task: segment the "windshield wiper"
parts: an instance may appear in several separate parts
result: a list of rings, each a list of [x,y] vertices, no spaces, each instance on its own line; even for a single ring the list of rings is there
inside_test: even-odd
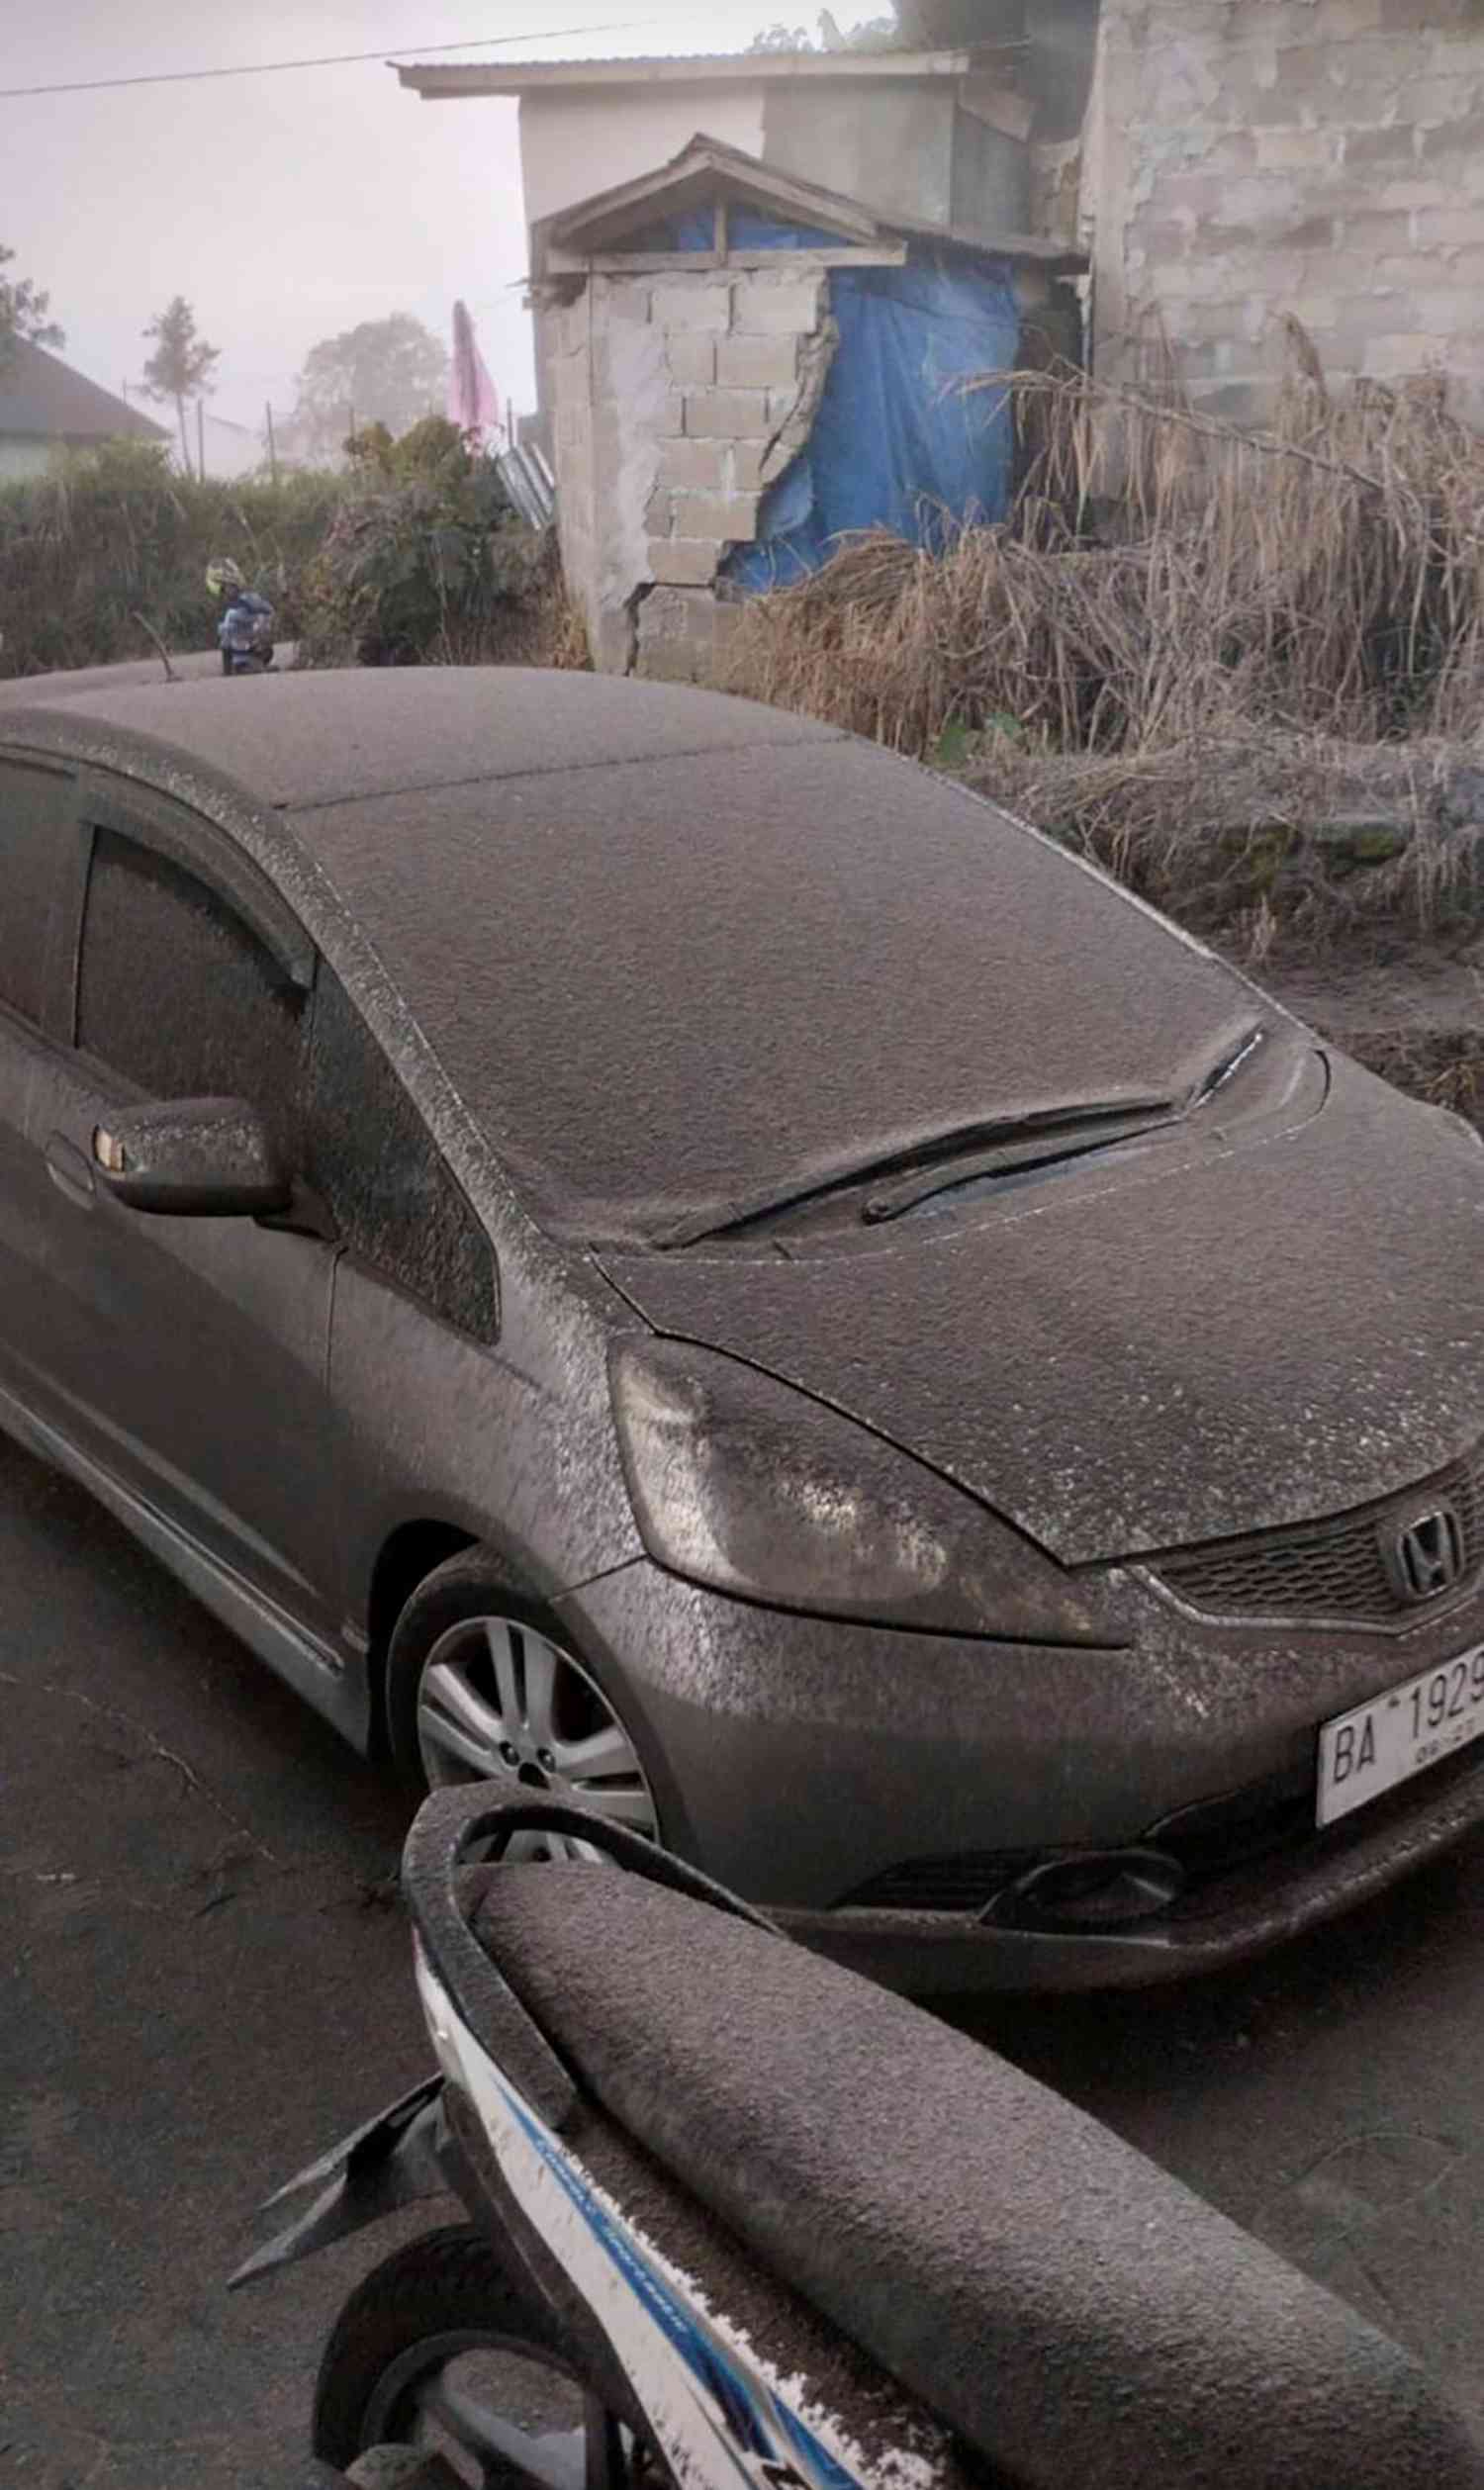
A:
[[[1015,1115],[976,1119],[953,1124],[909,1144],[786,1190],[763,1191],[727,1206],[719,1215],[714,1208],[663,1233],[655,1242],[665,1247],[683,1246],[737,1232],[874,1179],[924,1168],[931,1164],[1072,1125],[1079,1130],[1096,1120],[1124,1122],[1170,1115],[1175,1103],[1167,1099],[1123,1097],[1118,1099],[1071,1101]]]
[[[868,1223],[889,1218],[949,1184],[973,1180],[977,1173],[1045,1164],[1170,1125],[1207,1102],[1261,1041],[1262,1028],[1253,1023],[1177,1096],[1131,1095],[1067,1100],[1022,1112],[961,1121],[840,1169],[783,1189],[767,1190],[698,1213],[652,1240],[662,1249],[676,1248],[742,1232],[874,1180],[901,1175],[914,1181],[877,1196],[864,1207]],[[986,1162],[932,1175],[924,1184],[923,1173],[970,1157]]]
[[[1204,1108],[1261,1043],[1262,1029],[1254,1024],[1189,1086],[1181,1099],[1153,1102],[1144,1111],[1132,1106],[1113,1113],[1103,1109],[1060,1114],[1040,1132],[976,1153],[968,1163],[915,1175],[867,1201],[862,1212],[864,1223],[876,1224],[891,1220],[944,1190],[996,1176],[1064,1163],[1124,1142],[1175,1128],[1191,1114]]]
[[[887,1222],[941,1191],[990,1177],[1055,1165],[1141,1136],[1168,1130],[1180,1120],[1178,1111],[1166,1105],[1163,1111],[1135,1115],[1085,1117],[1059,1123],[1036,1136],[985,1150],[951,1167],[920,1172],[888,1190],[874,1195],[863,1205],[862,1218],[867,1225]]]

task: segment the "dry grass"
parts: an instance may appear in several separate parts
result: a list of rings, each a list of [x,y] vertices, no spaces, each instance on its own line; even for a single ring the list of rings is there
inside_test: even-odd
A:
[[[987,377],[975,386],[1010,388],[1019,443],[1017,498],[1004,524],[966,530],[938,556],[881,533],[853,539],[819,577],[747,606],[727,643],[727,686],[827,719],[957,772],[1255,964],[1338,948],[1385,953],[1473,917],[1484,833],[1449,816],[1446,781],[1465,739],[1484,738],[1484,441],[1449,415],[1441,381],[1330,392],[1305,334],[1289,323],[1290,369],[1270,432],[1243,432],[1191,409],[1157,336],[1142,390],[1113,392],[1064,369]]]
[[[554,530],[548,536],[533,610],[529,649],[519,662],[565,671],[592,671],[592,659],[587,625],[581,607],[566,586]]]
[[[1108,870],[1153,902],[1223,943],[1253,967],[1291,958],[1319,959],[1336,950],[1376,959],[1473,933],[1484,879],[1484,827],[1448,811],[1460,748],[1438,738],[1368,744],[1223,722],[1220,728],[1180,742],[1114,754],[1061,754],[1027,747],[1007,735],[984,735],[966,753],[963,773],[974,786]]]
[[[1153,396],[1111,391],[1063,370],[1009,376],[1021,447],[1020,488],[1005,524],[967,530],[939,557],[882,534],[855,539],[815,581],[755,601],[729,641],[727,683],[772,702],[825,716],[911,754],[931,756],[946,731],[1009,720],[1028,744],[1061,751],[1136,754],[1253,724],[1361,740],[1484,729],[1484,442],[1449,416],[1441,388],[1431,381],[1391,392],[1369,383],[1332,397],[1298,331],[1273,430],[1254,435],[1195,415],[1165,379]]]

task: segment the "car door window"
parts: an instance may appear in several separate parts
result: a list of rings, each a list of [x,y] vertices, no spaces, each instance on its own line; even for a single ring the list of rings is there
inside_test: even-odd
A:
[[[303,1173],[326,1206],[343,1243],[357,1255],[443,1318],[477,1337],[492,1338],[497,1329],[496,1263],[493,1247],[442,1156],[422,1118],[338,980],[323,963],[318,973],[303,1138]]]
[[[37,1024],[45,1018],[45,986],[53,904],[62,882],[64,845],[70,829],[70,781],[60,773],[8,763],[0,771],[0,1003]]]
[[[85,909],[77,997],[77,1046],[155,1099],[218,1095],[238,1097],[257,1107],[284,1149],[294,1151],[305,1016],[302,996],[248,927],[208,885],[172,860],[108,828],[96,832]]]

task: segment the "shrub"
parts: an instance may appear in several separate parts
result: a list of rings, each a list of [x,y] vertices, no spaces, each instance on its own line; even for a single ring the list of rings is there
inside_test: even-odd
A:
[[[468,664],[524,654],[544,581],[544,540],[517,519],[492,461],[473,455],[456,425],[428,416],[396,442],[382,425],[368,427],[353,443],[351,475],[319,555],[308,573],[300,638],[301,664]]]
[[[214,554],[231,555],[275,601],[284,637],[297,629],[299,583],[344,487],[339,478],[324,473],[291,474],[280,481],[201,482],[174,473],[161,446],[121,437],[94,451],[61,455],[48,475],[0,489],[0,675],[21,675],[151,654],[154,633],[172,652],[212,647],[217,607],[205,586],[205,568]]]

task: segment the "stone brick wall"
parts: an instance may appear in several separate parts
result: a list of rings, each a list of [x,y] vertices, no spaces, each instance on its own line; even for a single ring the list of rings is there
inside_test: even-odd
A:
[[[1114,381],[1132,374],[1139,314],[1158,304],[1195,399],[1241,420],[1264,413],[1283,360],[1274,315],[1290,313],[1309,330],[1327,373],[1395,380],[1425,371],[1445,371],[1454,412],[1484,421],[1484,0],[1103,0],[1097,68],[1084,144],[1080,208],[1092,229],[1097,371]]]
[[[573,302],[547,306],[540,315],[552,391],[563,559],[569,584],[585,608],[596,661],[606,668],[690,678],[703,673],[726,612],[710,593],[728,547],[754,538],[761,492],[784,470],[808,433],[835,342],[824,269],[791,252],[785,267],[594,276]]]

